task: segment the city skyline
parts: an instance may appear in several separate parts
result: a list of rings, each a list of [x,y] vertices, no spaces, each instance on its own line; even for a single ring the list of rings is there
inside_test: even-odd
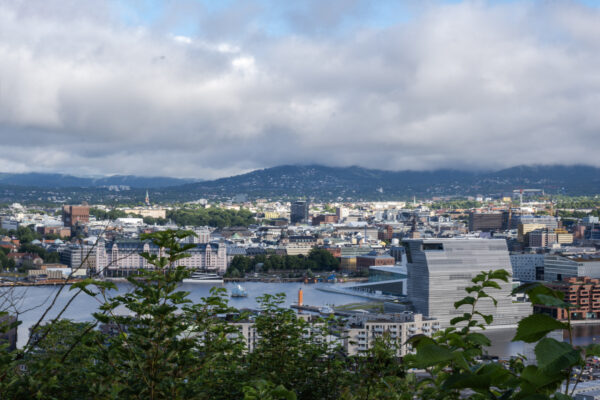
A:
[[[595,1],[522,2],[476,1],[381,2],[374,6],[368,2],[339,0],[323,4],[311,1],[286,5],[271,1],[236,2],[188,1],[169,3],[156,1],[134,2],[27,1],[0,4],[0,69],[0,133],[4,139],[0,155],[0,172],[42,171],[88,175],[132,174],[212,179],[285,164],[355,165],[388,170],[453,168],[490,170],[525,164],[599,164],[594,156],[600,149],[596,139],[600,121],[596,113],[600,83],[595,77],[599,62],[600,12]]]

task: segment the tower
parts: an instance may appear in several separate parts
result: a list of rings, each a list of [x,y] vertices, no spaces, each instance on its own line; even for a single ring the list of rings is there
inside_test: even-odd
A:
[[[146,190],[145,202],[146,206],[150,207],[150,202],[148,190]]]

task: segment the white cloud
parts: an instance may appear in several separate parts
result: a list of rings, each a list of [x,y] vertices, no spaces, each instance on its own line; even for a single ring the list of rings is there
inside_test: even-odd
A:
[[[108,10],[97,10],[96,2],[88,3],[87,11],[76,2],[48,2],[0,3],[0,168],[5,171],[44,170],[85,173],[126,173],[210,178],[285,163],[317,163],[391,169],[454,167],[494,168],[531,163],[590,163],[598,165],[600,122],[600,39],[599,11],[572,2],[489,4],[481,1],[447,5],[430,4],[420,9],[411,21],[386,28],[358,27],[340,34],[324,34],[322,28],[311,25],[308,34],[300,31],[274,37],[260,32],[250,18],[242,24],[243,14],[228,10],[227,22],[202,36],[165,34],[162,29],[122,25]],[[40,13],[31,3],[53,8],[50,14]],[[303,26],[309,19],[293,14],[292,21]],[[341,12],[343,1],[330,12]]]

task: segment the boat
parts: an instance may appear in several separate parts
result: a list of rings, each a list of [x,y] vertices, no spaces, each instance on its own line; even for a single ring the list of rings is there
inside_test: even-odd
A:
[[[327,306],[324,306],[319,309],[319,312],[324,315],[329,315],[334,313],[334,311],[331,307]]]
[[[223,278],[217,274],[213,273],[209,273],[200,271],[195,271],[191,273],[190,277],[183,279],[182,283],[223,283]]]
[[[247,291],[240,285],[239,284],[231,290],[231,297],[247,297],[248,295]]]

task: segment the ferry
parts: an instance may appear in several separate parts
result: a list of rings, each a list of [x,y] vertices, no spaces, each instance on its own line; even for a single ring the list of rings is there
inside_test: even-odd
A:
[[[223,283],[223,278],[215,273],[211,273],[196,271],[191,273],[190,277],[183,279],[182,283]]]
[[[248,295],[247,291],[240,285],[239,284],[231,290],[231,297],[247,297]]]

